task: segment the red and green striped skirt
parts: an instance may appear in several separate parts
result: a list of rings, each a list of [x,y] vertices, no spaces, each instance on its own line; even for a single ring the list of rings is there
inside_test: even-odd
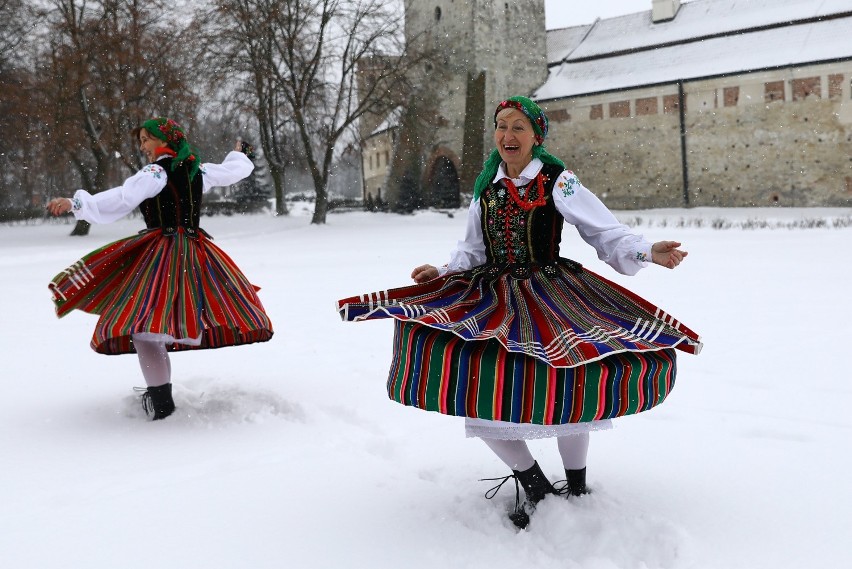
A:
[[[663,402],[674,386],[676,373],[675,349],[639,352],[622,352],[573,368],[556,368],[523,353],[507,351],[497,340],[466,341],[452,333],[413,322],[396,320],[392,361],[387,387],[390,399],[402,404],[448,415],[540,425],[579,423],[615,418],[648,410]]]
[[[395,322],[394,350],[388,385],[389,397],[403,404],[451,415],[542,425],[581,423],[639,413],[660,404],[673,388],[676,372],[675,350],[697,354],[702,346],[698,334],[647,300],[568,259],[558,259],[548,264],[520,268],[485,265],[420,284],[346,298],[338,301],[337,309],[344,320],[356,321],[391,317]]]
[[[159,230],[152,230],[113,242],[88,254],[56,276],[49,285],[58,317],[62,317],[75,309],[99,315],[91,343],[93,350],[105,354],[135,353],[131,336],[140,333],[162,334],[173,337],[177,342],[168,346],[169,350],[207,349],[266,341],[273,335],[272,325],[257,295],[259,288],[252,285],[231,258],[201,233],[196,237],[189,237],[182,230],[167,236]]]
[[[639,352],[673,348],[689,353],[699,353],[701,346],[700,337],[683,323],[655,305],[625,288],[571,261],[561,259],[553,264],[533,267],[521,275],[516,275],[511,268],[484,265],[463,273],[451,274],[420,284],[350,297],[338,301],[337,308],[343,320],[356,321],[385,318],[416,322],[452,333],[465,340],[496,339],[508,351],[527,354],[555,367],[572,367],[625,351]]]

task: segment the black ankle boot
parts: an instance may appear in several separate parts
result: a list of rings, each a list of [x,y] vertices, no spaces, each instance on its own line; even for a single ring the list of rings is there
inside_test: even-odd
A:
[[[517,471],[513,470],[513,474],[502,478],[482,480],[501,480],[498,485],[486,492],[485,496],[489,499],[493,498],[505,482],[514,477],[516,488],[516,501],[514,510],[507,515],[516,527],[523,529],[529,524],[530,516],[535,509],[535,505],[548,495],[556,493],[536,461],[532,467],[524,471]],[[520,499],[519,483],[524,489],[526,500],[522,503]]]
[[[172,387],[171,382],[161,386],[149,387],[141,394],[142,404],[143,408],[148,416],[152,416],[154,420],[164,419],[173,413],[175,409],[175,405],[172,396]]]
[[[523,529],[530,523],[530,516],[535,510],[536,504],[542,500],[549,494],[553,494],[556,492],[536,461],[534,465],[525,471],[513,471],[516,480],[519,481],[524,490],[526,497],[526,501],[516,508],[515,512],[510,513],[509,517],[516,527]]]
[[[534,505],[546,497],[546,495],[555,493],[553,488],[536,461],[534,465],[525,471],[512,471],[525,491],[527,503]]]
[[[591,493],[591,490],[586,487],[586,468],[572,470],[568,469],[565,470],[566,476],[565,485],[556,491],[560,494],[564,494],[568,496],[579,496]]]

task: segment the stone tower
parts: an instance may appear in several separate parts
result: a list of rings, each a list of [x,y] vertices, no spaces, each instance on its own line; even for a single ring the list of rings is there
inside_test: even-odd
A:
[[[544,0],[408,0],[406,4],[406,37],[418,47],[434,50],[435,56],[421,69],[406,112],[403,116],[388,180],[388,200],[392,203],[410,198],[412,180],[419,180],[420,204],[447,206],[459,205],[459,191],[470,192],[484,159],[493,147],[491,114],[500,100],[513,95],[529,95],[546,80],[547,70]]]

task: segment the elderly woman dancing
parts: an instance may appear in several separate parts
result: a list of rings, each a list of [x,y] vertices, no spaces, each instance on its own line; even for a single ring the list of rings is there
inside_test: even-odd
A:
[[[211,187],[232,185],[252,173],[253,165],[245,153],[248,146],[239,142],[222,164],[202,164],[198,151],[189,145],[183,129],[172,119],[154,117],[133,132],[149,164],[115,188],[92,195],[80,189],[70,198],[55,198],[46,205],[53,216],[71,212],[77,219],[95,223],[111,223],[139,207],[147,227],[138,234],[109,244],[90,253],[57,275],[50,284],[57,315],[61,318],[76,308],[99,316],[90,347],[102,354],[137,353],[147,387],[141,394],[142,407],[153,420],[161,420],[175,412],[168,351],[215,348],[267,341],[273,336],[272,326],[256,293],[259,288],[251,284],[228,255],[212,243],[210,236],[200,228],[201,195]]]
[[[512,471],[511,477],[523,487],[527,499],[508,514],[515,526],[525,528],[537,503],[549,495],[581,496],[586,493],[586,461],[590,431],[611,428],[611,419],[645,411],[663,402],[675,384],[676,350],[697,354],[702,344],[695,332],[650,302],[559,254],[564,220],[576,227],[581,237],[597,251],[599,258],[621,273],[631,275],[651,263],[674,269],[688,255],[677,241],[650,243],[619,222],[597,197],[581,184],[577,176],[543,148],[549,121],[538,105],[527,97],[512,97],[499,103],[494,114],[495,147],[476,181],[465,236],[444,266],[421,265],[411,273],[416,285],[342,299],[337,304],[343,320],[354,321],[390,317],[395,321],[394,352],[388,382],[389,397],[403,404],[444,414],[465,417],[466,435],[481,438]],[[527,448],[526,439],[556,437],[567,480],[556,489]]]

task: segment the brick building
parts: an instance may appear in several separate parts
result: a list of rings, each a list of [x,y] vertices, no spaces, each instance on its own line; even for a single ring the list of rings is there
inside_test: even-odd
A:
[[[443,187],[455,175],[460,188],[467,188],[491,146],[490,112],[506,94],[530,93],[546,110],[552,122],[548,147],[611,207],[620,209],[678,206],[827,206],[852,205],[852,5],[848,0],[650,0],[650,10],[558,30],[544,31],[543,0],[513,3],[484,0],[435,0],[406,15],[413,31],[432,25],[428,38],[446,54],[442,68],[430,70],[418,99],[432,104],[417,107],[421,123],[410,117],[400,125],[425,168],[418,173],[427,196],[438,178]],[[413,164],[411,157],[402,161],[399,144],[390,144],[390,163]],[[502,39],[523,37],[522,49],[507,50]],[[391,181],[387,173],[374,172],[375,180]]]
[[[554,122],[549,149],[569,163],[587,186],[595,190],[610,207],[625,208],[672,206],[749,206],[753,205],[824,206],[852,205],[852,40],[852,3],[847,0],[696,0],[682,4],[676,0],[653,0],[653,10],[548,32],[549,79],[534,94]]]

